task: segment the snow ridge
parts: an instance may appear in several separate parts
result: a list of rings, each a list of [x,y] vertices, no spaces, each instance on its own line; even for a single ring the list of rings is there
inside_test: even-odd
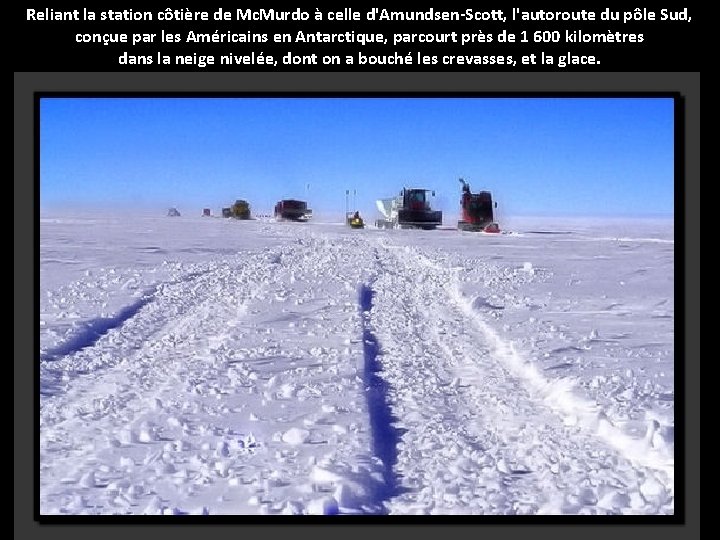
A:
[[[571,424],[577,423],[619,451],[626,458],[644,467],[653,468],[666,474],[672,483],[674,479],[674,456],[669,454],[665,445],[653,446],[653,435],[659,426],[656,421],[651,421],[648,434],[644,439],[638,440],[627,435],[612,423],[606,414],[597,405],[582,398],[576,393],[571,379],[562,379],[550,380],[543,376],[536,366],[523,358],[512,343],[503,339],[498,332],[480,318],[476,311],[472,308],[474,301],[464,298],[456,285],[450,290],[453,299],[486,337],[491,346],[494,357],[504,364],[513,375],[522,379],[529,388],[555,411],[563,415],[565,422]]]

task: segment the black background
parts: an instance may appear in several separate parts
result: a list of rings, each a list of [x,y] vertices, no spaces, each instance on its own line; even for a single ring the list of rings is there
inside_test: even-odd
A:
[[[470,66],[437,76],[444,66],[388,66],[341,66],[338,74],[324,70],[324,66],[279,66],[271,71],[289,70],[293,73],[262,73],[259,66],[231,66],[232,73],[211,73],[220,66],[148,66],[144,71],[136,66],[119,66],[116,60],[122,48],[72,44],[75,32],[159,32],[165,26],[173,32],[224,30],[223,22],[163,23],[157,27],[143,23],[70,24],[49,22],[27,23],[25,8],[17,8],[18,17],[13,21],[14,111],[14,505],[15,537],[90,538],[101,536],[151,538],[167,533],[179,538],[195,538],[201,534],[281,536],[307,534],[320,537],[382,535],[436,536],[445,533],[468,538],[486,534],[493,538],[529,537],[574,538],[578,536],[632,538],[647,534],[654,538],[699,538],[699,240],[700,72],[704,38],[700,28],[701,12],[692,8],[693,23],[655,23],[616,25],[619,31],[645,34],[645,45],[605,46],[571,46],[573,54],[598,54],[602,66],[572,66],[562,70],[549,66],[523,66],[534,73],[511,73],[524,67]],[[36,473],[32,457],[36,449],[33,384],[36,292],[33,278],[38,266],[34,204],[38,195],[34,186],[34,105],[35,92],[66,92],[240,92],[410,93],[419,91],[443,93],[504,92],[591,92],[677,92],[685,104],[685,145],[676,149],[685,160],[686,172],[683,183],[676,181],[677,202],[684,207],[684,221],[678,228],[676,276],[683,276],[681,265],[685,261],[685,347],[676,349],[676,368],[685,370],[685,418],[676,418],[686,426],[686,459],[684,475],[679,462],[677,482],[686,482],[685,526],[627,526],[573,526],[579,519],[560,526],[484,525],[481,519],[450,526],[449,531],[433,526],[374,527],[325,525],[299,528],[267,525],[241,528],[216,525],[209,529],[196,526],[39,526],[33,519]],[[475,31],[479,28],[494,33],[501,29],[489,23],[454,24],[447,29],[445,23],[400,25],[385,23],[382,32]],[[313,25],[225,23],[233,31],[273,32],[314,31]],[[486,44],[470,54],[532,54],[535,44],[503,46],[502,52]],[[208,44],[169,48],[165,54],[226,54]],[[358,23],[336,24],[322,31],[374,31]],[[591,32],[608,31],[608,23],[572,24],[572,28]],[[312,46],[280,45],[299,54],[312,54]],[[326,54],[345,54],[342,50],[326,45],[317,50]],[[441,54],[469,54],[465,47],[457,51],[443,47]],[[425,46],[411,45],[427,54],[438,54]],[[527,28],[507,24],[501,26],[515,32]],[[352,50],[372,54],[371,48],[352,46]],[[555,55],[549,44],[536,47]],[[552,29],[556,23],[542,23],[542,29]],[[382,47],[382,54],[391,54],[393,47]],[[139,47],[127,47],[129,52],[141,54]],[[261,47],[264,54],[274,53],[270,47]],[[187,73],[158,73],[162,70]],[[405,71],[426,73],[387,73]],[[238,46],[223,44],[222,49]],[[371,73],[346,73],[355,70]]]

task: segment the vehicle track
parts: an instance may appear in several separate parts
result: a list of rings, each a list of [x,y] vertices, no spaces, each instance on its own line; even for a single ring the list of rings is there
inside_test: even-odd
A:
[[[217,263],[198,279],[160,286],[150,303],[88,346],[52,363],[67,375],[63,389],[41,401],[40,459],[41,509],[42,513],[154,513],[192,510],[193,500],[219,500],[212,510],[223,514],[305,512],[312,501],[325,496],[315,489],[345,489],[336,497],[353,512],[377,512],[372,489],[362,489],[378,482],[369,476],[381,467],[371,459],[369,428],[352,421],[337,422],[344,415],[360,416],[363,406],[362,351],[341,353],[328,338],[362,337],[362,328],[356,305],[358,274],[346,278],[339,267],[360,269],[352,250],[331,246],[315,238],[300,238],[295,244],[247,255],[232,262]],[[272,335],[282,306],[290,308],[292,325],[279,336]],[[344,394],[359,410],[331,407],[337,393]],[[297,437],[308,440],[303,452],[297,452]],[[344,291],[348,301],[333,298],[337,289]],[[283,434],[288,425],[303,428]],[[354,462],[353,472],[340,465]],[[309,268],[306,259],[312,254],[314,264]],[[317,283],[334,284],[326,291]],[[351,426],[338,431],[338,423]]]
[[[178,500],[189,506],[199,492],[218,501],[214,511],[229,513],[302,513],[313,500],[332,492],[347,512],[411,514],[673,513],[673,464],[657,463],[638,450],[611,444],[618,434],[598,410],[578,397],[567,379],[549,383],[475,308],[459,287],[458,270],[446,267],[439,253],[394,245],[388,235],[345,237],[302,232],[287,245],[187,269],[191,279],[159,285],[151,299],[98,338],[41,367],[63,375],[56,393],[42,397],[40,421],[41,510],[53,513],[136,513],[161,511]],[[308,438],[301,451],[282,440],[282,428],[301,422]],[[262,417],[266,404],[288,401],[279,418]],[[83,498],[100,490],[99,506],[87,509]],[[381,392],[368,388],[382,378]],[[340,395],[348,407],[336,407]]]
[[[391,512],[482,513],[505,514],[528,513],[673,513],[672,474],[636,463],[602,440],[603,418],[592,410],[585,411],[585,418],[595,418],[594,426],[578,421],[552,400],[568,396],[567,380],[544,388],[524,373],[519,354],[473,311],[470,299],[462,298],[454,271],[443,267],[416,250],[383,242],[378,244],[379,264],[371,322],[380,345],[382,373],[391,387],[391,404],[400,429],[406,430],[399,445],[397,473],[408,492],[390,501]]]

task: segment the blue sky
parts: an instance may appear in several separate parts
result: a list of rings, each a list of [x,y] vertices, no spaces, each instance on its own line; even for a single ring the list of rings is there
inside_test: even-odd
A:
[[[277,199],[304,198],[317,213],[344,213],[347,189],[355,192],[356,207],[374,216],[374,199],[393,196],[404,186],[435,189],[437,208],[457,214],[461,176],[467,179],[474,190],[491,189],[505,215],[619,215],[624,216],[673,215],[674,179],[673,101],[661,98],[523,98],[389,98],[68,99],[44,98],[41,103],[41,208],[115,205],[163,210],[174,205],[187,214],[199,213],[205,206],[217,211],[240,197],[250,201],[256,213],[269,212]]]

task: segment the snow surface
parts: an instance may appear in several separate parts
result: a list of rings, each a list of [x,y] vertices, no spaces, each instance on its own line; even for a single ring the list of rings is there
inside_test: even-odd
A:
[[[674,513],[674,242],[672,220],[514,220],[500,236],[456,231],[355,231],[338,224],[251,222],[195,217],[67,216],[45,214],[41,219],[40,349],[40,509],[42,514],[668,514]]]

